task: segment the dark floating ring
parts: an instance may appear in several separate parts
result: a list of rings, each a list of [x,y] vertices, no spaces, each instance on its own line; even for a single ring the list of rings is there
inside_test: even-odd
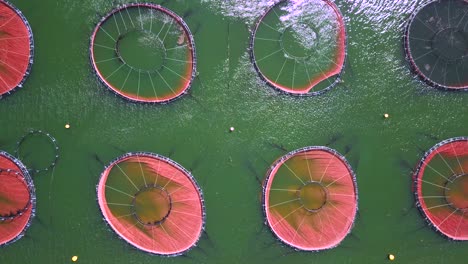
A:
[[[51,170],[55,167],[58,161],[59,157],[59,148],[56,140],[53,136],[48,133],[41,130],[31,130],[22,137],[17,143],[17,147],[15,151],[15,156],[21,159],[20,154],[21,156],[20,150],[21,146],[25,141],[27,138],[32,136],[39,135],[45,136],[49,140],[53,147],[54,151],[54,156],[52,161],[48,166],[41,168],[29,168],[29,171],[34,174],[37,174]]]
[[[422,6],[413,13],[410,17],[405,30],[403,39],[406,58],[413,73],[423,82],[435,88],[446,90],[468,91],[468,32],[465,25],[468,23],[468,16],[465,15],[468,11],[468,2],[463,0],[450,0],[444,1],[436,0],[428,3]]]

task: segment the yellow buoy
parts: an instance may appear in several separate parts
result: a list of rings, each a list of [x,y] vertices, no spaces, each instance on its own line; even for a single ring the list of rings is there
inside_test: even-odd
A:
[[[73,256],[72,259],[73,262],[76,262],[78,260],[78,256]]]
[[[395,260],[395,256],[393,254],[389,254],[388,257],[389,260],[391,261]]]
[[[69,129],[70,127],[71,126],[67,123],[65,126],[66,129]]]
[[[386,119],[390,117],[388,113],[385,113],[384,116],[385,120]]]

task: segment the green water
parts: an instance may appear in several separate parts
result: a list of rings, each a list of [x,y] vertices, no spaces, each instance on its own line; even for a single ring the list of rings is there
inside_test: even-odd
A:
[[[135,31],[129,33],[123,37],[119,45],[119,49],[123,60],[130,65],[136,68],[140,68],[146,70],[159,69],[163,63],[165,56],[164,48],[162,44],[159,40],[152,40],[150,35],[145,32],[139,31]],[[142,43],[138,40],[147,38],[150,39],[149,43]],[[134,52],[131,52],[133,48],[134,48]]]
[[[411,188],[410,169],[417,164],[423,152],[444,138],[468,135],[468,94],[433,90],[418,82],[409,72],[402,48],[403,23],[413,9],[423,1],[381,3],[377,1],[336,2],[346,18],[348,34],[348,60],[343,77],[345,82],[319,97],[297,98],[278,94],[261,82],[252,68],[247,51],[251,18],[239,19],[223,14],[224,7],[235,1],[167,1],[164,5],[184,18],[194,35],[197,51],[199,76],[191,87],[192,94],[169,105],[141,105],[129,103],[107,91],[93,74],[89,61],[89,38],[98,20],[115,6],[104,0],[22,1],[16,0],[12,1],[28,18],[34,33],[36,52],[32,73],[22,89],[0,101],[0,147],[10,153],[14,152],[16,141],[30,129],[42,129],[55,136],[60,147],[60,159],[54,171],[37,175],[34,179],[37,195],[37,216],[25,237],[13,244],[0,249],[0,263],[68,263],[73,255],[78,255],[80,263],[304,263],[383,263],[388,253],[395,253],[397,263],[456,263],[465,260],[468,244],[448,241],[430,229],[415,208]],[[193,172],[204,193],[207,216],[206,234],[188,257],[162,258],[137,251],[116,236],[104,222],[98,208],[95,188],[104,166],[94,156],[106,163],[127,151],[149,151],[168,156]],[[261,189],[256,177],[262,178],[272,162],[285,153],[271,144],[281,145],[288,150],[311,145],[324,145],[332,142],[330,146],[346,156],[357,176],[359,199],[359,214],[351,234],[335,249],[318,253],[295,252],[279,243],[264,224],[259,197]],[[383,119],[383,113],[390,113],[390,119]],[[63,127],[68,121],[72,127],[68,130]],[[236,127],[233,133],[227,132],[230,126]]]

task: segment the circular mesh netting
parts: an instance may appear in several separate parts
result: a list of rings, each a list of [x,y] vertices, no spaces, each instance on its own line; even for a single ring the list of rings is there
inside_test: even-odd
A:
[[[91,45],[90,50],[92,66],[101,81],[112,91],[118,95],[134,102],[167,103],[185,94],[191,85],[196,73],[195,47],[193,37],[187,25],[181,18],[171,11],[158,5],[147,3],[136,3],[122,6],[113,10],[98,23],[91,37]]]
[[[468,138],[464,137],[459,137],[446,140],[436,145],[427,152],[419,164],[414,176],[415,180],[414,185],[417,204],[421,212],[431,226],[450,239],[459,240],[468,240]]]
[[[137,248],[144,251],[159,255],[174,256],[182,254],[194,246],[202,234],[205,218],[204,204],[201,192],[192,175],[177,163],[165,157],[149,153],[128,153],[114,160],[103,172],[97,188],[99,205],[106,220],[115,232],[126,241]]]
[[[256,70],[261,78],[269,85],[283,92],[295,95],[315,95],[329,89],[338,83],[343,69],[346,55],[346,35],[343,17],[335,4],[327,0],[313,0],[309,1],[281,1],[269,9],[257,22],[251,37],[251,58]]]
[[[35,194],[33,182],[27,170],[21,162],[6,152],[0,151],[0,246],[11,243],[22,237],[25,231],[30,224],[34,215],[35,209]]]
[[[267,222],[273,233],[283,242],[296,249],[310,251],[329,249],[337,246],[351,230],[357,211],[357,190],[354,173],[344,157],[333,150],[325,147],[306,147],[289,153],[277,160],[268,172],[263,188],[263,204]]]
[[[468,2],[463,0],[447,0],[445,1],[434,1],[427,4],[415,12],[411,17],[405,33],[405,51],[413,71],[424,81],[430,85],[439,88],[463,90],[468,90]]]
[[[33,52],[34,48],[32,31],[26,19],[20,11],[6,1],[0,0],[0,99],[3,95],[11,93],[16,87],[21,87],[29,74],[33,59]]]

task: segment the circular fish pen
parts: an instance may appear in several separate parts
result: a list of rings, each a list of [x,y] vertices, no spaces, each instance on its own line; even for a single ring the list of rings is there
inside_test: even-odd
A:
[[[336,247],[346,236],[352,228],[357,211],[357,205],[358,199],[356,182],[354,173],[345,158],[335,151],[326,147],[307,147],[290,152],[274,162],[267,174],[263,187],[263,208],[268,225],[272,231],[281,241],[295,249],[307,251],[318,251]]]
[[[91,37],[90,52],[91,64],[100,81],[114,93],[132,102],[153,103],[168,103],[184,95],[189,89],[196,74],[196,57],[194,40],[189,28],[183,20],[173,12],[161,6],[149,3],[134,3],[121,6],[113,10],[98,23]]]
[[[335,86],[340,80],[344,67],[346,55],[346,35],[344,19],[340,11],[333,2],[326,0],[294,1],[282,0],[267,10],[258,20],[251,35],[250,48],[252,62],[260,78],[273,88],[285,93],[298,96],[317,95]]]
[[[30,173],[37,174],[51,170],[56,166],[59,156],[59,148],[56,139],[50,134],[40,130],[31,130],[22,137],[17,143],[17,147],[15,151],[15,156],[22,160],[23,163],[28,166]],[[36,150],[40,149],[40,153]]]
[[[416,198],[416,203],[422,214],[426,220],[436,231],[453,240],[468,240],[468,137],[458,137],[442,141],[430,149],[424,156],[420,162],[414,175],[414,191]]]
[[[22,237],[29,226],[35,213],[35,206],[36,200],[33,182],[25,166],[17,159],[5,152],[0,151],[0,246],[6,245],[14,242]]]
[[[30,72],[33,61],[34,49],[33,35],[30,25],[24,16],[20,11],[7,1],[3,0],[0,0],[0,98],[11,93],[17,88],[21,88]]]
[[[468,20],[468,2],[463,0],[448,0],[446,1],[434,1],[427,4],[418,9],[411,17],[406,29],[404,39],[404,48],[406,53],[406,57],[410,64],[412,71],[423,81],[432,87],[453,90],[468,90],[468,30],[467,26]]]
[[[205,211],[203,198],[200,188],[191,174],[179,164],[165,157],[155,154],[143,152],[125,154],[110,163],[103,172],[97,188],[98,202],[105,219],[111,227],[120,237],[133,246],[143,251],[158,255],[171,256],[181,255],[196,245],[204,229],[205,219]]]

